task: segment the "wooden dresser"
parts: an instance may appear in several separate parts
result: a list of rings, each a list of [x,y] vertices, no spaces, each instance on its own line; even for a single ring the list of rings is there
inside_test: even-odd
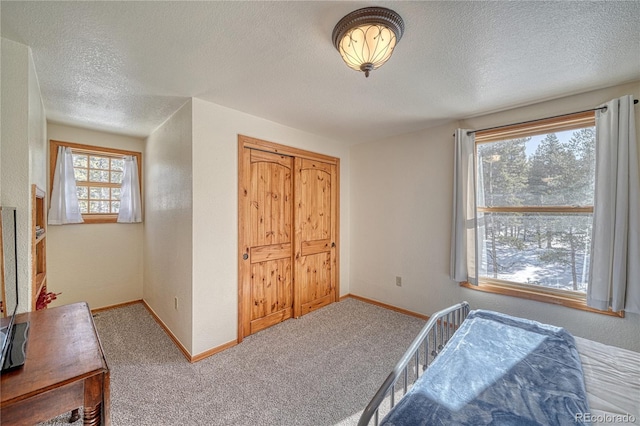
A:
[[[108,366],[103,351],[90,311],[86,303],[76,303],[54,308],[17,315],[16,323],[29,322],[29,337],[26,349],[26,360],[23,367],[2,374],[0,381],[0,417],[2,425],[31,425],[82,407],[84,411],[84,425],[110,425],[110,379]]]

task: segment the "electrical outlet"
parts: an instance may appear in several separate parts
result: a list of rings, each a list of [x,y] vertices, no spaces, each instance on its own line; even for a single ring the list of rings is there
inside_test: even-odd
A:
[[[400,276],[396,276],[396,286],[401,287],[402,285],[402,278]]]
[[[174,297],[174,306],[175,310],[178,310],[178,298],[176,297]]]

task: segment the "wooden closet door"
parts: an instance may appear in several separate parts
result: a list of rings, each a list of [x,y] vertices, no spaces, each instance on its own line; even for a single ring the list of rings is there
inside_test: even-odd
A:
[[[336,275],[337,271],[336,260],[337,196],[337,178],[336,165],[304,158],[295,157],[294,197],[295,201],[295,226],[294,301],[294,315],[298,317],[328,304],[336,301]]]
[[[239,323],[239,339],[292,317],[293,313],[293,278],[292,274],[293,212],[293,178],[292,173],[293,157],[242,147],[240,198],[239,225],[240,254],[241,258],[239,271],[241,283],[240,290],[241,317]]]

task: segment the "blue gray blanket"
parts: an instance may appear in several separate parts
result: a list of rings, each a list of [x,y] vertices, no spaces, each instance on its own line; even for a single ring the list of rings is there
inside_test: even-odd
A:
[[[587,424],[580,420],[576,421],[576,414],[589,412],[580,360],[573,338],[565,329],[489,311],[476,310],[471,312],[460,328],[411,390],[383,420],[381,425],[391,426],[426,425],[515,425],[521,426],[546,425],[574,425]]]

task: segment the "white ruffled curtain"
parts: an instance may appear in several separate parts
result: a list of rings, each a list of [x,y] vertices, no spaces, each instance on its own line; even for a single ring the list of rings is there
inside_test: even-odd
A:
[[[80,212],[77,194],[76,183],[74,173],[72,152],[70,148],[59,146],[57,158],[54,173],[50,207],[48,217],[48,224],[53,225],[58,225],[79,223],[83,222],[82,216]]]
[[[121,196],[119,212],[117,222],[122,223],[135,223],[142,222],[142,210],[140,188],[138,174],[138,164],[136,156],[124,156],[124,168],[123,179],[121,189]]]
[[[596,116],[596,172],[592,245],[591,250],[590,281],[587,293],[587,305],[603,311],[610,308],[614,311],[624,310],[630,312],[640,313],[640,185],[639,164],[640,160],[636,138],[633,98],[629,95],[607,102],[605,111],[599,111]]]
[[[454,184],[453,217],[452,232],[450,278],[457,282],[467,282],[478,285],[478,259],[482,259],[478,236],[478,232],[483,232],[482,219],[480,215],[476,216],[477,198],[477,189],[475,159],[475,135],[466,129],[457,129],[455,135]]]

